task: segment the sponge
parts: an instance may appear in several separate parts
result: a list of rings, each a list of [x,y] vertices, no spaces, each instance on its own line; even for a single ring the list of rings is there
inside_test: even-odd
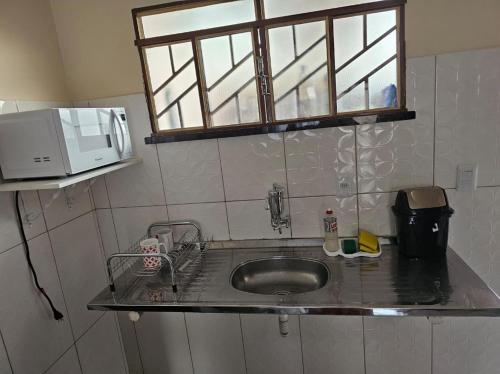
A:
[[[356,241],[352,239],[346,239],[342,241],[342,249],[345,254],[353,254],[357,252],[357,250]]]
[[[379,251],[378,249],[374,250],[365,246],[361,245],[360,244],[359,249],[362,253],[363,252],[374,254],[378,253]]]
[[[360,230],[359,233],[358,239],[360,250],[366,252],[373,253],[377,253],[378,251],[378,241],[376,236],[364,230]]]

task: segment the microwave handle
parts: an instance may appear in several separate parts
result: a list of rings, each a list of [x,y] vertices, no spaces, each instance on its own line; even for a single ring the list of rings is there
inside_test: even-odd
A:
[[[110,120],[111,122],[111,126],[116,136],[116,141],[120,158],[122,157],[125,147],[125,136],[123,130],[121,121],[119,117],[115,112],[114,110],[111,110]],[[122,143],[122,147],[119,146],[116,129],[115,118],[118,122],[118,127],[120,130],[121,137]]]

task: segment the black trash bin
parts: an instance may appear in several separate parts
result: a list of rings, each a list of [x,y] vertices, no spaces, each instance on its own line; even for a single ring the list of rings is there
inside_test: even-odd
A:
[[[445,190],[440,187],[426,187],[422,188],[417,188],[401,190],[398,192],[395,204],[392,208],[396,218],[398,247],[400,252],[409,257],[435,257],[444,256],[446,252],[448,242],[449,220],[454,211],[449,205]]]

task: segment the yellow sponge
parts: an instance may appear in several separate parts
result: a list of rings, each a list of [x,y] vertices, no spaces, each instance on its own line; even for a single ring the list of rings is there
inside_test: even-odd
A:
[[[374,253],[378,252],[378,241],[376,236],[366,231],[360,229],[358,238],[359,246],[361,251]]]
[[[361,245],[360,244],[359,249],[362,252],[370,253],[373,254],[378,253],[378,249],[374,250],[365,246]]]

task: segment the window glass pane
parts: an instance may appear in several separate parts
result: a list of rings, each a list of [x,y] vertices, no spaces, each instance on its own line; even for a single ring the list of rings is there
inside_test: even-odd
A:
[[[223,3],[162,13],[147,15],[141,17],[143,33],[143,37],[146,38],[188,32],[241,23],[255,21],[255,15],[253,0],[241,0],[237,1]]]
[[[172,103],[183,94],[187,93],[193,85],[196,85],[196,77],[194,65],[195,64],[191,63],[182,71],[178,72],[175,76],[171,77],[171,81],[163,88],[156,93],[154,95],[155,106],[158,113],[159,113]]]
[[[371,43],[391,28],[396,26],[396,10],[391,10],[393,11],[389,11],[367,14],[367,43],[370,44]]]
[[[393,61],[373,75],[369,80],[369,109],[384,108],[390,107],[394,108],[398,106],[397,103],[397,63],[395,59]]]
[[[277,119],[288,118],[298,118],[299,116],[298,109],[299,105],[297,103],[298,98],[298,94],[296,91],[292,91],[291,93],[278,102],[275,102],[275,115]]]
[[[203,122],[201,109],[200,105],[199,92],[197,87],[195,87],[180,101],[181,113],[183,121],[186,126],[184,127],[197,126],[201,126]]]
[[[339,113],[366,110],[365,84],[361,83],[349,92],[340,98],[337,102],[337,110]]]
[[[370,74],[378,67],[388,59],[396,54],[396,34],[393,32],[352,62],[339,72],[337,74],[337,89],[338,93],[342,92],[348,88],[366,75]]]
[[[280,120],[325,115],[329,114],[329,85],[327,63],[327,52],[325,22],[321,21],[269,29],[268,33],[273,92],[276,119]]]
[[[322,22],[313,22],[309,23],[304,23],[296,26],[296,29],[300,32],[296,32],[296,41],[297,53],[300,54],[307,50],[310,46],[320,39],[322,39],[325,35],[325,24]]]
[[[158,128],[161,130],[168,130],[181,128],[179,115],[178,108],[176,107],[172,107],[159,118],[157,120],[158,124]]]
[[[335,57],[335,68],[339,67],[345,63],[357,53],[363,49],[363,16],[341,18],[334,21],[334,35],[339,35],[338,40],[342,40],[342,42],[334,45]]]
[[[264,0],[264,6],[266,18],[271,18],[296,14],[321,10],[340,7],[360,4],[374,2],[383,0],[306,0],[308,1],[300,0]]]
[[[202,114],[191,42],[171,45],[164,45],[157,47],[146,48],[144,53],[146,60],[152,93],[152,97],[155,111],[154,115],[160,130],[167,130],[180,128],[197,127],[203,126]]]
[[[233,50],[235,63],[237,63],[247,56],[251,53],[253,53],[253,46],[251,38],[248,37],[248,34],[243,33],[229,36],[233,39],[232,47],[233,45]]]
[[[374,13],[366,15],[334,19],[334,41],[336,60],[336,75],[337,109],[339,113],[360,110],[393,107],[397,107],[397,30],[391,30],[395,27],[396,17],[396,12],[392,10],[387,12]],[[363,29],[363,17],[366,17],[367,31]],[[372,43],[389,31],[386,36],[374,44]],[[366,40],[362,39],[366,31]]]
[[[181,68],[185,63],[193,58],[193,54],[192,47],[191,43],[181,43],[172,45],[172,49],[173,61],[174,69],[177,70]]]
[[[151,86],[154,91],[172,75],[172,71],[170,61],[170,52],[168,47],[158,47],[156,48],[149,48],[145,50],[146,59],[148,64],[148,68]]]
[[[260,118],[253,52],[252,35],[249,31],[237,34],[205,39],[200,41],[203,61],[203,67],[206,79],[206,86],[212,126],[220,126],[259,122]]]

